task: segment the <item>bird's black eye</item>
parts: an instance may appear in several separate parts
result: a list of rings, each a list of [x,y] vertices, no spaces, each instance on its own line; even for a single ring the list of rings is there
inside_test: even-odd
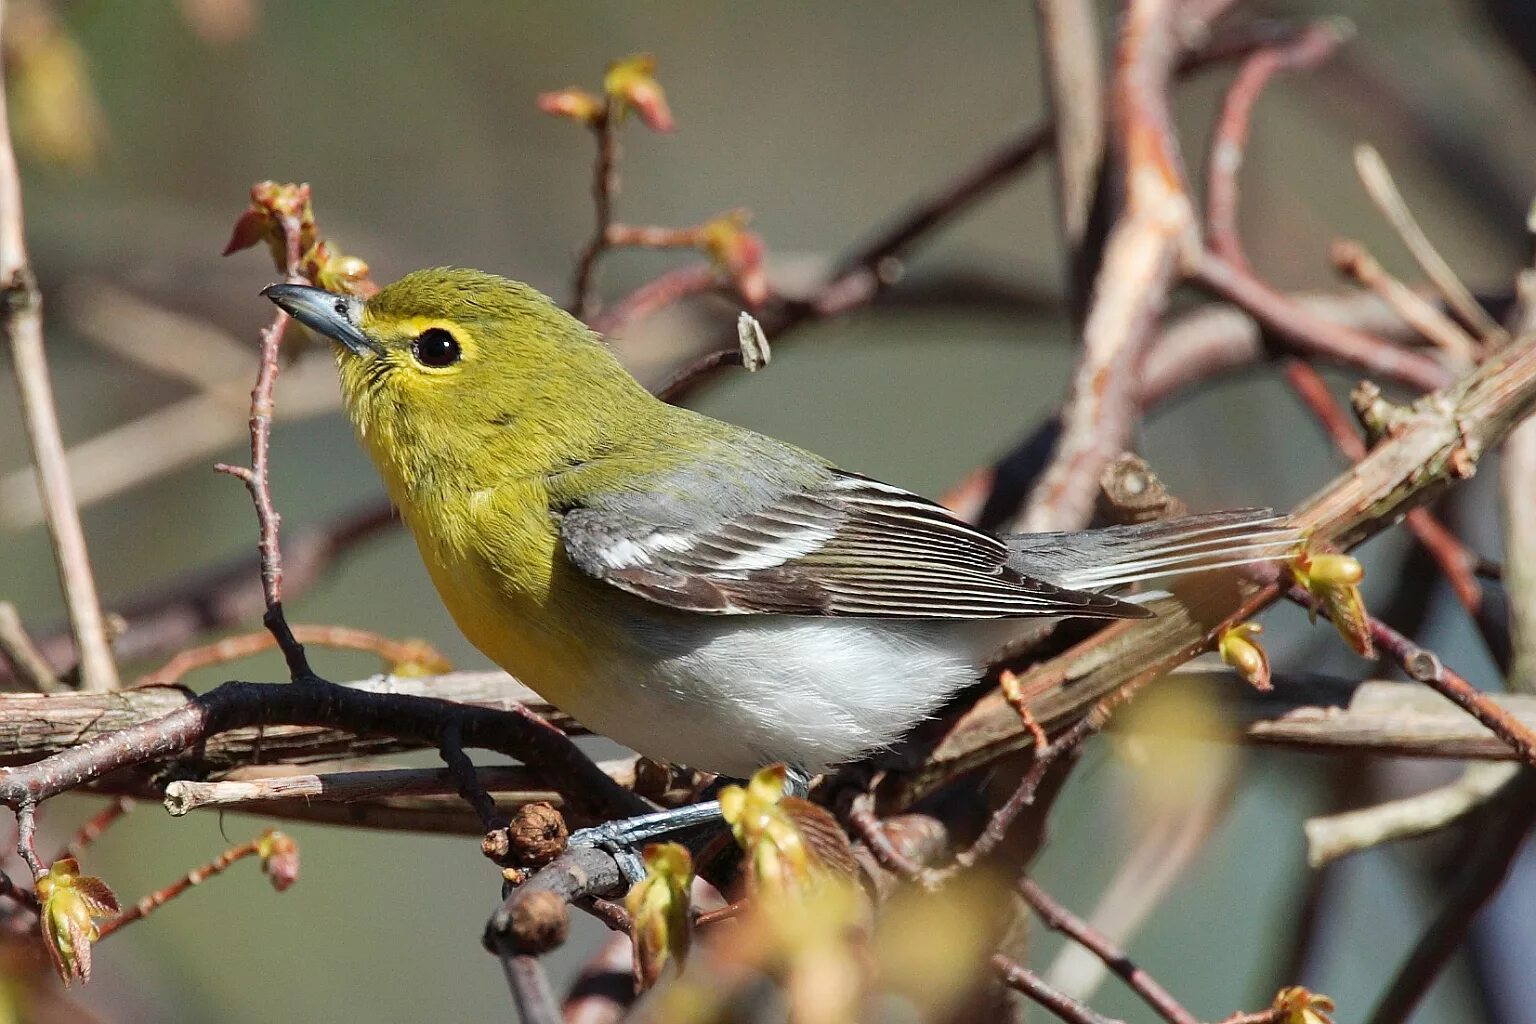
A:
[[[412,343],[412,351],[416,360],[424,366],[434,368],[445,368],[459,361],[461,354],[460,346],[449,331],[441,328],[430,328],[418,336]]]

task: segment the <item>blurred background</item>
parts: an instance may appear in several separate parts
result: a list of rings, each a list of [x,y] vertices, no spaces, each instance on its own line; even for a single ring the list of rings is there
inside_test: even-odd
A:
[[[621,220],[684,226],[738,205],[752,209],[774,283],[789,288],[1044,110],[1032,7],[1024,2],[833,4],[411,2],[10,2],[6,42],[15,49],[24,17],[46,42],[31,62],[7,55],[32,254],[46,298],[48,349],[67,443],[105,436],[80,485],[105,492],[83,515],[107,608],[191,568],[252,550],[255,529],[245,491],[208,465],[244,457],[244,392],[268,306],[255,293],[274,276],[263,251],[218,257],[255,180],[309,181],[322,230],[386,281],[421,265],[458,264],[498,271],[567,298],[573,254],[591,229],[589,136],[535,109],[537,92],[596,81],[611,58],[653,51],[679,126],[674,136],[624,131]],[[1347,764],[1317,757],[1180,744],[1177,752],[1122,739],[1099,742],[1058,806],[1038,878],[1069,906],[1088,913],[1147,829],[1145,780],[1184,770],[1182,788],[1219,809],[1208,835],[1129,946],[1143,964],[1203,1018],[1266,1004],[1280,983],[1302,982],[1335,998],[1342,1020],[1359,1019],[1410,947],[1448,874],[1454,848],[1431,840],[1361,854],[1330,874],[1311,954],[1292,967],[1308,887],[1300,820],[1332,806],[1415,789],[1451,777],[1453,766]],[[1519,2],[1492,11],[1468,0],[1343,0],[1266,7],[1259,13],[1349,17],[1358,35],[1329,70],[1281,80],[1261,101],[1244,176],[1242,224],[1260,275],[1285,288],[1339,287],[1325,255],[1334,237],[1355,237],[1411,281],[1410,264],[1366,198],[1350,164],[1356,142],[1378,146],[1435,241],[1474,289],[1504,290],[1529,253],[1524,214],[1536,186],[1536,91],[1510,40],[1535,30]],[[762,374],[726,373],[697,397],[696,407],[815,449],[847,467],[934,495],[1006,449],[1060,401],[1073,358],[1048,169],[1045,163],[924,246],[886,302],[794,333]],[[84,1001],[112,1021],[506,1019],[511,1013],[501,972],[477,941],[499,881],[475,841],[293,826],[304,860],[299,883],[280,897],[245,864],[101,946]],[[1296,503],[1340,469],[1339,460],[1284,389],[1263,369],[1182,396],[1147,418],[1140,451],[1194,507]],[[429,639],[464,668],[485,664],[451,627],[405,534],[395,529],[359,548],[289,607],[289,618]],[[289,536],[382,493],[339,415],[329,378],[296,372],[278,385],[278,407],[293,413],[275,431],[273,490]],[[1471,958],[1446,975],[1417,1021],[1516,1021],[1531,1004],[1533,871],[1523,869],[1479,927]],[[89,852],[86,866],[131,901],[263,827],[248,815],[170,817],[144,805]],[[46,535],[37,524],[9,367],[0,380],[0,591],[41,634],[63,620]],[[1392,600],[1407,549],[1395,535],[1366,547],[1367,598],[1487,688],[1499,682],[1443,587],[1422,602]],[[616,340],[638,374],[656,380],[732,314],[718,301],[656,317]],[[1372,670],[1289,607],[1265,618],[1276,668],[1363,674]],[[1478,551],[1498,556],[1498,526],[1487,472],[1458,493],[1450,512]],[[1226,75],[1220,70],[1178,90],[1186,158],[1196,166]],[[625,251],[603,264],[599,289],[610,300],[691,256]],[[106,434],[193,398],[194,385],[241,350],[223,397],[197,416]],[[117,475],[192,438],[197,454],[154,480],[119,487]],[[370,658],[317,650],[316,668],[338,680],[377,671]],[[575,939],[554,963],[567,978],[603,931],[579,916]],[[201,687],[227,677],[282,678],[275,657],[191,677]],[[45,825],[61,837],[94,805],[82,797],[49,805]],[[1141,1021],[1146,1010],[1112,983],[1094,998],[1102,1012]],[[171,336],[157,372],[134,352]],[[1047,966],[1058,942],[1044,934],[1031,963]]]

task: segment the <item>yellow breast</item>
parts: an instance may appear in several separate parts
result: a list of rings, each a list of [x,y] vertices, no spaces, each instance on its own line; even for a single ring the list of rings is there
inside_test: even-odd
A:
[[[599,609],[618,595],[574,568],[565,558],[541,480],[507,481],[494,489],[417,503],[408,499],[398,502],[438,593],[460,630],[486,656],[553,702],[565,707],[592,676],[590,662],[604,646],[604,626]]]

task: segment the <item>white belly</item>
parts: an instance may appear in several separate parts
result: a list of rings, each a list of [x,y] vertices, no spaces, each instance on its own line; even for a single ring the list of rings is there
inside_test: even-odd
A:
[[[989,655],[1006,641],[1039,626],[1041,620],[998,620],[955,622],[780,616],[691,617],[635,624],[625,631],[628,649],[603,662],[603,678],[579,689],[582,695],[606,694],[602,701],[564,708],[591,729],[655,758],[741,778],[768,763],[784,762],[811,773],[887,745],[934,712],[952,694],[976,681]]]

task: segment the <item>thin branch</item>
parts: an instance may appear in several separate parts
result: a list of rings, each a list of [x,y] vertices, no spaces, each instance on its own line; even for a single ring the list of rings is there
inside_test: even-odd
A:
[[[1022,965],[1001,954],[994,954],[991,959],[992,968],[1005,984],[1026,996],[1069,1024],[1123,1024],[1125,1022],[1099,1014],[1080,1002],[1049,986],[1034,973]]]
[[[410,666],[416,671],[437,674],[451,671],[451,665],[443,655],[423,640],[398,641],[367,630],[331,625],[297,625],[290,628],[296,640],[305,644],[372,653],[379,656],[387,670],[394,670],[398,666]],[[165,664],[141,677],[135,685],[166,685],[178,682],[191,671],[242,659],[276,646],[276,640],[268,631],[223,638],[213,643],[181,651]]]
[[[1105,117],[1102,56],[1095,7],[1086,0],[1035,0],[1045,75],[1055,123],[1057,204],[1068,272],[1068,298],[1076,320],[1086,308],[1088,291],[1094,275],[1093,256],[1088,252],[1090,216],[1097,195],[1105,149]]]
[[[602,109],[590,124],[596,146],[591,189],[595,221],[592,235],[577,257],[572,284],[571,312],[579,319],[587,320],[594,308],[595,273],[598,262],[610,244],[609,230],[613,220],[614,199],[619,187],[617,134],[610,100],[605,97]]]
[[[1411,796],[1333,814],[1309,818],[1304,822],[1309,867],[1317,869],[1343,857],[1391,842],[1418,837],[1447,828],[1477,811],[1520,770],[1516,764],[1470,764],[1456,781]]]
[[[109,801],[107,806],[80,825],[69,842],[61,852],[53,858],[55,861],[64,857],[74,857],[78,859],[89,845],[93,843],[114,824],[135,808],[135,802],[131,798],[117,797]]]
[[[82,689],[102,691],[118,688],[118,677],[67,466],[44,348],[41,314],[42,300],[30,267],[25,243],[21,187],[7,118],[4,84],[0,81],[0,332],[5,336],[20,394],[20,402],[55,560],[79,660]]]
[[[1510,746],[1528,766],[1536,766],[1536,732],[1444,664],[1439,657],[1377,619],[1368,616],[1367,625],[1373,642],[1384,652],[1390,656],[1414,679],[1430,686],[1475,718]]]
[[[1030,878],[1024,878],[1018,883],[1017,890],[1048,927],[1064,934],[1094,954],[1130,987],[1164,1020],[1172,1024],[1197,1024],[1197,1018],[1180,1004],[1163,986],[1129,959],[1128,955],[1100,933],[1055,900]]]
[[[1334,265],[1362,286],[1374,292],[1386,302],[1429,343],[1438,349],[1455,365],[1463,370],[1475,364],[1479,355],[1479,343],[1453,319],[1426,297],[1392,276],[1357,242],[1342,239],[1334,242],[1329,253]]]
[[[121,929],[142,919],[190,889],[223,872],[236,862],[261,853],[263,838],[257,838],[229,848],[207,864],[195,869],[168,885],[147,895],[117,916],[101,923],[98,927],[98,939],[103,939]]]
[[[1243,269],[1248,269],[1238,230],[1238,181],[1245,154],[1253,109],[1268,82],[1278,71],[1309,69],[1327,60],[1344,38],[1336,23],[1313,23],[1292,38],[1259,48],[1246,60],[1226,92],[1216,125],[1208,159],[1206,190],[1206,243],[1211,251]]]
[[[1418,508],[1407,513],[1404,523],[1428,554],[1434,559],[1458,600],[1483,632],[1486,646],[1496,656],[1509,645],[1503,636],[1489,633],[1494,624],[1481,614],[1483,601],[1482,589],[1473,571],[1475,558],[1452,532],[1426,509]],[[1306,406],[1342,455],[1352,462],[1360,462],[1368,451],[1348,414],[1334,397],[1320,373],[1302,359],[1290,358],[1283,363],[1287,383]]]
[[[289,801],[351,803],[385,797],[459,795],[460,781],[449,769],[391,768],[385,769],[233,778],[210,782],[174,780],[165,787],[164,806],[175,817],[203,807],[244,808],[257,811],[271,801]],[[563,794],[547,785],[536,770],[523,765],[478,767],[477,774],[483,786],[503,804],[546,802],[557,805],[566,802]],[[633,759],[599,762],[599,767],[620,785],[633,785]]]
[[[279,371],[281,343],[290,317],[280,308],[261,336],[258,373],[252,390],[249,422],[251,461],[249,468],[219,463],[215,468],[242,481],[250,494],[258,520],[260,568],[265,608],[264,622],[284,655],[292,681],[316,680],[302,645],[292,634],[282,611],[283,562],[279,536],[280,518],[271,497],[269,472],[270,438],[274,406],[274,388]],[[286,247],[285,278],[288,282],[308,283],[301,274],[300,225],[298,214],[288,211],[279,215]]]
[[[1430,923],[1369,1018],[1370,1024],[1396,1024],[1407,1020],[1464,941],[1476,915],[1498,891],[1536,818],[1536,773],[1526,769],[1505,785],[1503,792],[1488,803],[1472,830],[1478,841],[1472,856],[1457,865],[1456,875],[1440,911]]]
[[[503,969],[511,991],[518,1018],[524,1024],[561,1024],[562,1016],[542,966],[537,957],[525,955],[513,955],[501,957]]]
[[[1401,237],[1416,261],[1458,316],[1482,338],[1497,345],[1507,341],[1508,335],[1477,301],[1434,246],[1409,209],[1379,153],[1371,146],[1362,144],[1355,149],[1355,167],[1371,199]]]
[[[53,692],[60,688],[60,683],[51,666],[36,647],[27,633],[14,604],[0,600],[0,662],[9,667],[14,681],[27,690],[42,693]]]

